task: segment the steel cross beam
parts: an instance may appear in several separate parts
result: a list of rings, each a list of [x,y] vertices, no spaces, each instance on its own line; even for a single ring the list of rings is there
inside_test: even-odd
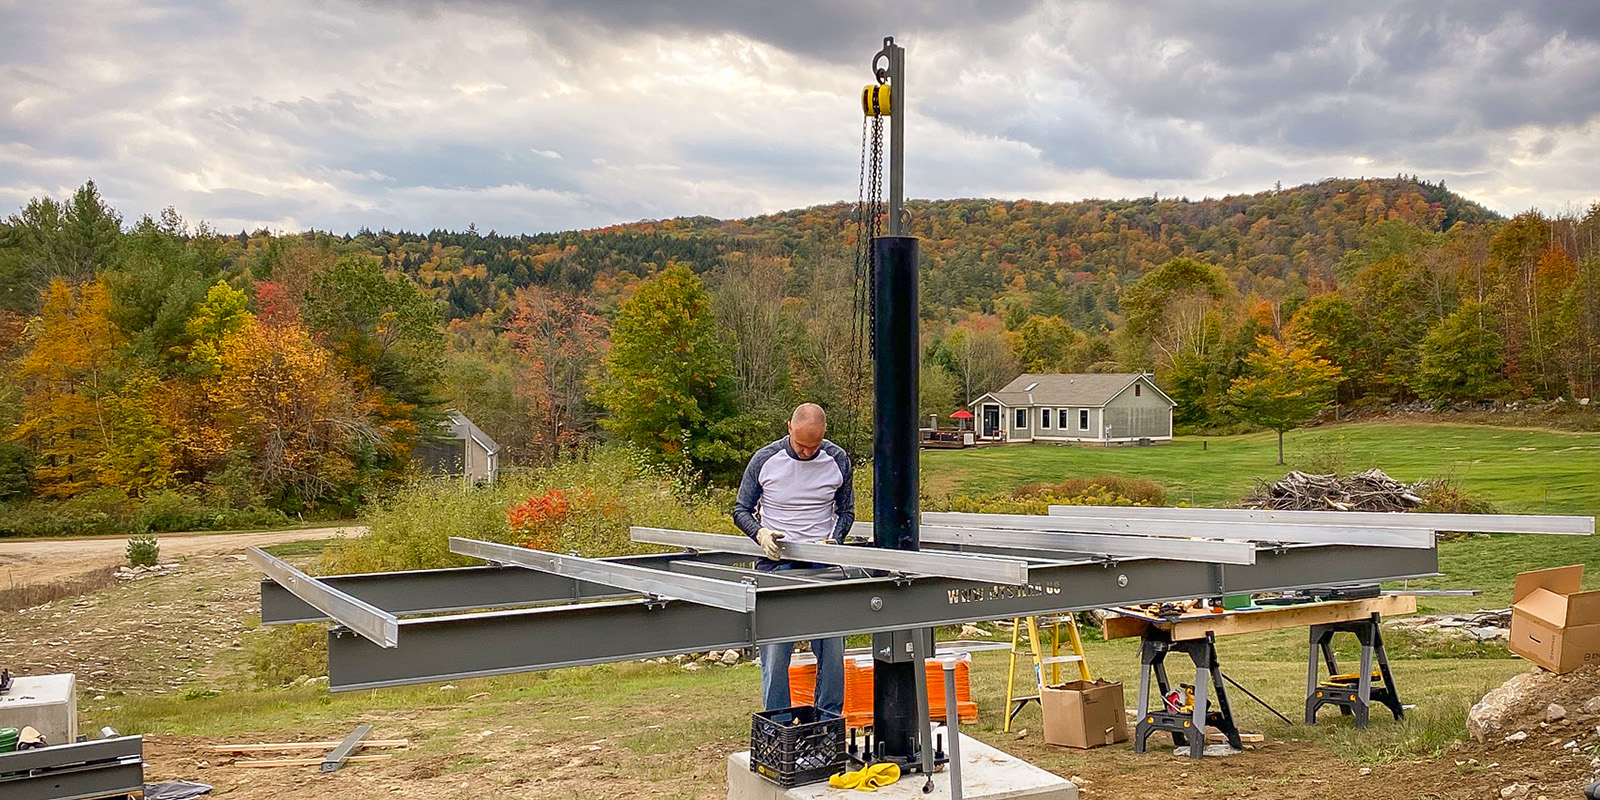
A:
[[[459,612],[472,610],[627,597],[636,593],[610,586],[517,567],[481,566],[387,573],[369,573],[318,577],[317,582],[398,616]],[[261,623],[267,625],[330,621],[332,617],[309,605],[270,578],[261,580]],[[675,569],[674,564],[692,560],[681,553],[600,559],[596,560],[660,569]],[[747,557],[734,554],[700,554],[691,561],[704,565],[753,561]]]
[[[923,525],[918,530],[922,542],[980,548],[1002,548],[1011,553],[1026,553],[1029,558],[1066,558],[1086,554],[1125,558],[1143,557],[1218,563],[1251,564],[1255,559],[1255,546],[1250,542],[1056,531],[1029,531],[1010,529]],[[852,528],[852,534],[872,537],[872,522],[857,522]]]
[[[899,630],[1163,600],[1418,578],[1437,575],[1437,552],[1431,549],[1337,546],[1290,546],[1260,551],[1255,565],[1221,565],[1149,559],[1124,561],[1113,565],[1093,560],[1031,568],[1027,586],[935,577],[907,580],[884,577],[758,589],[756,609],[747,614],[696,604],[619,600],[402,620],[399,649],[385,650],[337,628],[329,630],[330,688],[346,691],[609,662],[822,637]]]
[[[395,615],[314,579],[294,567],[256,547],[250,547],[246,555],[251,564],[300,600],[381,647],[392,648],[397,645],[398,621]]]
[[[796,560],[913,574],[987,581],[1021,586],[1029,581],[1028,563],[1024,560],[921,551],[890,550],[879,548],[791,542],[779,542],[784,555]],[[636,542],[714,551],[718,550],[758,556],[762,554],[761,548],[747,537],[635,526],[631,531],[632,540]]]
[[[449,543],[451,552],[625,589],[662,598],[680,600],[732,611],[748,612],[754,609],[756,601],[756,585],[752,582],[736,582],[573,556],[567,556],[531,549],[450,536]]]
[[[1488,533],[1525,533],[1583,535],[1593,535],[1595,524],[1594,517],[1576,516],[1408,512],[1290,511],[1263,509],[1234,509],[1050,505],[1049,515],[1066,518],[1106,518],[1127,520],[1198,521],[1253,524],[1270,523],[1350,526],[1371,526],[1377,528],[1415,528],[1428,530]]]
[[[922,525],[919,530],[922,541],[945,544],[1005,547],[1062,553],[1089,553],[1120,557],[1141,557],[1228,564],[1254,564],[1256,557],[1256,547],[1248,542],[1068,532],[1007,530]]]
[[[1405,527],[1376,527],[1368,525],[1296,524],[1198,520],[1135,520],[1104,517],[1074,517],[1045,515],[930,512],[923,515],[924,524],[989,528],[1008,528],[1039,531],[1080,532],[1127,535],[1146,535],[1193,536],[1252,541],[1427,548],[1434,546],[1432,531]]]

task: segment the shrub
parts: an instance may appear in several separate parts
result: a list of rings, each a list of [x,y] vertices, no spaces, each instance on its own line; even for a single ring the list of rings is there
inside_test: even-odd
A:
[[[924,498],[923,505],[924,510],[975,513],[1046,514],[1050,505],[1160,506],[1165,504],[1166,494],[1164,487],[1145,479],[1124,478],[1119,476],[1101,476],[1093,478],[1074,478],[1058,483],[1034,483],[1025,485],[1008,494],[965,495],[939,498]]]
[[[129,539],[126,548],[126,552],[129,563],[133,566],[153,566],[159,563],[159,546],[155,537],[150,535],[139,535]]]
[[[258,679],[265,685],[279,686],[291,683],[302,677],[319,677],[327,674],[327,634],[325,625],[311,623],[256,629],[247,638],[247,661]]]
[[[633,448],[614,444],[537,470],[503,471],[498,482],[480,487],[456,478],[421,478],[408,483],[390,497],[369,507],[361,520],[370,528],[366,536],[337,542],[324,551],[319,569],[326,574],[424,569],[473,564],[475,560],[449,553],[447,538],[457,536],[597,557],[646,551],[629,540],[629,526],[638,525],[732,532],[728,494],[698,489],[692,476],[652,465]]]
[[[250,528],[276,528],[288,525],[289,519],[279,510],[254,507],[240,509],[180,492],[167,490],[154,492],[143,498],[131,498],[119,489],[100,488],[64,501],[36,499],[0,507],[0,536],[127,535],[195,530],[220,530]]]

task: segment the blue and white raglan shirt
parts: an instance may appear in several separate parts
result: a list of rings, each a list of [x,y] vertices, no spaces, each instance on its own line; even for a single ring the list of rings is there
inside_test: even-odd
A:
[[[812,459],[801,459],[794,453],[787,436],[764,447],[753,456],[745,471],[737,494],[732,518],[737,527],[753,540],[762,526],[783,533],[786,540],[814,544],[826,540],[840,543],[855,521],[851,462],[844,450],[825,438]]]

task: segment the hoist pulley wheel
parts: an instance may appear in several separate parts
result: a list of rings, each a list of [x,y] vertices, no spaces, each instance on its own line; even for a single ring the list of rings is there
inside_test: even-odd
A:
[[[862,91],[862,110],[866,117],[892,116],[891,89],[890,85],[877,84],[864,87]]]

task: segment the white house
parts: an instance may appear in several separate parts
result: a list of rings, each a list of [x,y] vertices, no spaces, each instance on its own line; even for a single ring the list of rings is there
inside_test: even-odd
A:
[[[999,390],[984,394],[971,402],[980,441],[1010,442],[1076,442],[1121,443],[1143,440],[1170,441],[1172,437],[1172,413],[1176,403],[1156,386],[1150,375],[1139,373],[1108,373],[1104,374],[1023,374]]]

